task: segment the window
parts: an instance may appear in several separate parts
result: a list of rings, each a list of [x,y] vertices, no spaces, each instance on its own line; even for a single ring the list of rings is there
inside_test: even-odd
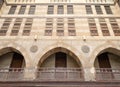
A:
[[[47,14],[54,14],[54,7],[55,6],[51,5],[47,7],[49,8],[48,9]]]
[[[45,36],[52,36],[52,30],[45,30]]]
[[[120,28],[115,18],[110,18],[109,20],[112,28],[115,36],[120,36]]]
[[[51,18],[47,18],[46,23],[45,36],[51,36],[52,35],[53,23],[53,19]]]
[[[100,18],[99,21],[102,32],[103,36],[110,36],[110,35],[106,22],[104,18]]]
[[[107,14],[112,14],[112,10],[111,10],[110,6],[104,6]]]
[[[103,14],[101,7],[102,6],[96,5],[95,7],[97,14]]]
[[[93,13],[92,9],[90,5],[86,5],[86,13],[89,14],[93,14]]]
[[[75,36],[76,35],[76,31],[74,30],[68,30],[69,34],[69,36]]]
[[[58,12],[56,13],[60,14],[64,14],[64,10],[63,5],[58,5]]]
[[[67,5],[67,14],[73,14],[73,5]]]
[[[114,30],[119,29],[119,27],[117,23],[111,23],[111,25],[113,29]]]
[[[25,12],[26,6],[21,6],[21,7],[18,14],[24,14]]]
[[[68,35],[71,36],[75,36],[76,34],[75,28],[74,19],[73,18],[69,18],[68,21]]]
[[[57,36],[64,36],[64,30],[57,30]]]
[[[120,8],[120,0],[118,0],[118,4]]]
[[[4,2],[4,0],[0,0],[0,10]]]
[[[34,6],[30,6],[29,13],[27,14],[34,14],[35,13],[35,9],[36,7]]]
[[[89,26],[90,30],[91,37],[92,36],[98,36],[98,33],[95,21],[93,18],[89,18],[88,21]]]
[[[115,37],[116,36],[120,36],[120,30],[114,30]]]
[[[0,36],[5,36],[7,32],[7,30],[3,29],[5,30],[0,30]]]
[[[17,36],[19,31],[20,30],[12,30],[11,32],[11,36]]]
[[[0,36],[5,36],[7,32],[9,27],[12,20],[11,18],[6,18],[0,30]]]
[[[23,31],[22,35],[25,36],[29,36],[31,31],[32,24],[33,20],[32,18],[30,18],[26,19],[26,20]]]
[[[14,14],[17,6],[11,6],[10,10],[9,10],[8,14]]]
[[[21,18],[17,18],[15,21],[15,22],[11,31],[11,36],[17,36],[21,25],[22,19]]]
[[[58,18],[57,21],[57,36],[64,36],[64,25],[63,20],[64,22],[63,18]]]
[[[55,67],[60,67],[58,68],[63,67],[67,67],[67,57],[66,53],[60,52],[56,52],[55,55]]]

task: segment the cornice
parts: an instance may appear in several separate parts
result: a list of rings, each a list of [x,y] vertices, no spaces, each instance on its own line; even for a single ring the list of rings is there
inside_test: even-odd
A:
[[[119,20],[120,16],[118,15],[114,16],[116,15],[96,15],[98,16],[92,15],[46,15],[42,16],[38,15],[27,15],[23,14],[25,15],[1,15],[0,18],[42,18],[40,19],[47,18],[118,18]]]
[[[81,3],[75,2],[44,2],[46,3],[40,2],[42,3],[38,2],[9,2],[6,0],[4,0],[7,6],[8,5],[61,5],[59,4],[66,5],[71,5],[69,4],[76,5],[89,5],[87,4],[92,5],[109,5],[107,4],[111,5],[115,5],[115,2],[114,1],[112,2],[113,1],[109,2],[79,2]]]

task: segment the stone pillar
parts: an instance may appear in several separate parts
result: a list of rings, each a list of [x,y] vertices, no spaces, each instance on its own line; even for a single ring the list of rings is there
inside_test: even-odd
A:
[[[34,80],[35,79],[37,74],[36,73],[37,68],[33,67],[27,67],[29,68],[25,68],[24,71],[24,80]]]
[[[84,75],[85,81],[95,81],[95,68],[93,67],[88,67],[83,69],[84,71]]]

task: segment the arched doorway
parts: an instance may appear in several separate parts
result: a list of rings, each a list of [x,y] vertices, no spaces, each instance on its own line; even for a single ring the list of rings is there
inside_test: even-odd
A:
[[[25,61],[23,55],[17,50],[13,48],[9,47],[5,48],[4,48],[0,50],[0,80],[4,80],[2,79],[7,80],[18,80],[23,78],[23,73],[25,65]]]
[[[68,50],[64,48],[60,47],[53,49],[49,51],[44,55],[43,56],[39,62],[38,66],[39,68],[39,72],[37,77],[39,77],[36,79],[42,80],[40,79],[44,80],[42,79],[49,80],[59,80],[57,79],[62,80],[83,80],[83,75],[81,67],[82,67],[78,57],[75,54]]]
[[[107,80],[105,81],[110,80],[120,80],[120,51],[114,48],[108,48],[103,50],[98,54],[98,55],[95,60],[94,65],[96,69],[96,80]]]

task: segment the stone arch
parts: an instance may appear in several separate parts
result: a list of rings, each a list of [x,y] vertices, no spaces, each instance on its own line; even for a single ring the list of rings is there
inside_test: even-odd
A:
[[[5,44],[1,46],[0,47],[0,52],[3,52],[1,51],[6,50],[4,52],[10,51],[14,51],[23,55],[25,62],[25,68],[29,67],[30,65],[30,61],[31,61],[29,56],[26,50],[26,48],[25,50],[23,46],[22,48],[22,46],[15,43],[10,43],[12,44]],[[0,53],[1,56],[2,53]],[[9,50],[8,51],[8,49],[9,49]]]
[[[73,60],[77,60],[76,61],[79,65],[80,66],[81,66],[81,62],[77,59],[80,59],[73,53],[69,50],[65,48],[61,47],[57,47],[57,48],[52,49],[47,52],[47,53],[42,56],[40,60],[38,65],[42,63],[45,59],[48,59],[46,58],[52,54],[56,53],[57,52],[62,52],[67,54],[73,57],[75,59]]]
[[[94,60],[94,67],[95,67],[96,58],[99,58],[97,56],[105,55],[106,54],[108,56],[109,53],[109,56],[111,55],[116,55],[120,57],[120,50],[118,50],[117,48],[109,47],[100,51],[99,54],[96,56],[95,60]],[[112,56],[112,58],[115,58]],[[101,57],[104,58],[103,56]],[[107,57],[109,59],[109,57]],[[111,66],[111,63],[110,66]],[[106,57],[105,57],[106,58]],[[117,58],[118,59],[118,58]],[[115,61],[115,60],[114,60]]]
[[[39,58],[37,59],[36,60],[35,65],[37,65],[38,66],[40,61],[41,63],[44,59],[43,60],[44,55],[50,51],[51,50],[59,48],[63,48],[63,49],[67,50],[73,54],[77,57],[77,62],[78,60],[81,64],[81,67],[84,67],[82,66],[83,64],[82,56],[83,58],[82,53],[79,53],[79,51],[71,46],[67,44],[63,43],[58,43],[60,44],[56,43],[58,44],[53,44],[45,48],[42,53],[36,56],[36,58]],[[39,62],[38,63],[38,61],[39,61]]]
[[[118,49],[118,47],[114,44],[105,43],[105,44],[100,45],[100,46],[95,48],[92,53],[90,57],[90,63],[94,68],[94,63],[97,56],[98,55],[103,52],[112,48],[113,49],[119,50]]]
[[[0,50],[0,59],[2,59],[3,60],[4,59],[4,61],[1,61],[1,63],[3,63],[3,64],[7,62],[7,68],[9,66],[9,68],[16,68],[16,64],[15,62],[17,58],[17,61],[19,64],[17,64],[18,65],[17,68],[19,67],[19,68],[24,68],[26,65],[24,57],[20,51],[12,47],[7,47]],[[14,63],[12,63],[14,59]],[[11,63],[12,63],[12,66],[11,66]],[[15,56],[13,57],[13,56]],[[18,61],[19,61],[19,62]],[[6,64],[5,64],[6,65]],[[15,64],[15,65],[14,64]],[[14,65],[14,66],[13,66]]]

